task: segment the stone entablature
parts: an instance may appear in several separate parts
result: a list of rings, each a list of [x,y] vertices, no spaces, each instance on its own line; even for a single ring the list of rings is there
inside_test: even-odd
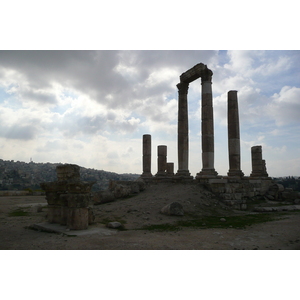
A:
[[[176,176],[190,178],[188,163],[189,161],[189,145],[188,122],[188,111],[187,96],[189,84],[195,80],[201,78],[202,101],[201,102],[201,122],[202,144],[202,170],[197,174],[197,178],[207,177],[208,178],[213,178],[217,176],[217,173],[214,168],[214,134],[213,115],[212,92],[212,78],[213,72],[202,63],[200,63],[180,75],[180,82],[177,86],[178,90],[178,170]]]

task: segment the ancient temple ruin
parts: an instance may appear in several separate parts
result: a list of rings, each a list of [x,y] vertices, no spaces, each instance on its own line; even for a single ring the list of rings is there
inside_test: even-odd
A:
[[[178,93],[178,130],[177,134],[178,168],[176,175],[171,168],[174,168],[174,163],[167,163],[167,146],[163,145],[158,146],[157,152],[158,156],[158,171],[154,177],[151,172],[151,135],[147,134],[143,136],[143,173],[141,176],[146,182],[171,180],[175,182],[182,181],[195,181],[201,184],[205,184],[211,191],[220,194],[228,205],[232,205],[240,209],[245,209],[246,205],[246,199],[254,196],[265,191],[272,184],[272,180],[268,177],[265,160],[262,159],[262,148],[260,145],[251,147],[252,165],[252,171],[250,176],[245,176],[241,169],[240,138],[240,132],[237,91],[234,90],[228,91],[227,105],[229,169],[227,175],[222,176],[217,173],[214,166],[214,132],[213,109],[212,82],[213,72],[202,63],[201,62],[180,75],[180,81],[177,85]],[[188,112],[188,92],[189,84],[201,77],[201,125],[202,169],[194,178],[189,171],[189,135]]]

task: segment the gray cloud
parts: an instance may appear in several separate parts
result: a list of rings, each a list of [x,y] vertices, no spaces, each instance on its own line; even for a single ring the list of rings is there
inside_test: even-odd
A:
[[[24,97],[25,99],[38,102],[40,104],[55,104],[57,103],[56,98],[55,96],[49,93],[41,93],[33,91],[27,91],[21,93],[21,97]]]
[[[29,83],[31,89],[44,89],[49,88],[52,82],[57,82],[66,87],[73,88],[88,95],[97,101],[105,104],[109,107],[123,107],[139,99],[172,91],[171,87],[164,83],[145,89],[143,83],[148,77],[151,72],[162,67],[168,67],[178,71],[178,76],[188,68],[200,62],[209,63],[217,51],[104,51],[0,51],[0,66],[16,70],[25,76]],[[116,68],[120,63],[130,67],[134,67],[137,71],[135,79],[131,80],[125,76],[117,72]],[[32,92],[31,97],[35,100],[40,99],[41,103],[51,103],[55,100],[49,96]],[[109,94],[113,96],[109,101],[104,97]]]
[[[34,139],[38,131],[36,126],[35,124],[29,125],[23,125],[15,124],[11,126],[4,126],[1,128],[0,135],[8,139],[31,140]]]

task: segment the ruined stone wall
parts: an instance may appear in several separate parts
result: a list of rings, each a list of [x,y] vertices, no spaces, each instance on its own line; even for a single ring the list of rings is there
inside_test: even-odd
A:
[[[209,179],[204,183],[209,190],[214,193],[217,194],[224,203],[234,208],[243,210],[247,208],[247,200],[252,198],[258,195],[263,195],[267,192],[269,188],[274,182],[270,179],[260,179],[258,178],[254,180],[248,177],[245,177],[241,179],[232,179],[228,178],[218,179]]]

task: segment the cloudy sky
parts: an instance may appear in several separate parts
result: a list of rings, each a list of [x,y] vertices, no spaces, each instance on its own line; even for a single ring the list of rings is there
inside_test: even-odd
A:
[[[175,163],[175,172],[178,168],[177,155],[177,123],[178,97],[176,85],[181,74],[196,64],[201,62],[207,65],[213,72],[214,125],[215,129],[215,170],[222,175],[226,175],[228,170],[227,119],[227,91],[238,90],[240,121],[242,169],[247,176],[251,171],[251,146],[262,145],[264,158],[267,164],[267,170],[270,176],[293,175],[300,176],[300,51],[168,51],[164,50],[116,51],[103,51],[0,51],[0,147],[1,159],[30,162],[30,157],[35,162],[52,162],[73,163],[86,167],[121,173],[142,173],[142,134],[152,134],[152,173],[156,174],[157,168],[156,163],[157,145],[168,145],[168,161]],[[200,79],[190,84],[188,99],[190,135],[190,172],[194,175],[202,169],[201,152],[200,117],[201,83]]]

